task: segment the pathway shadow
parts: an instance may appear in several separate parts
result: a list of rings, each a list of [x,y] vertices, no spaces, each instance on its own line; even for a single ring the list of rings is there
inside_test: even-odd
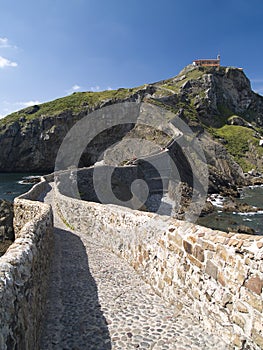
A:
[[[54,246],[46,312],[45,320],[42,329],[41,344],[40,349],[87,350],[107,350],[112,349],[111,342],[106,320],[103,314],[98,298],[98,291],[95,281],[90,272],[87,253],[84,245],[78,236],[67,230],[55,228],[54,233]]]

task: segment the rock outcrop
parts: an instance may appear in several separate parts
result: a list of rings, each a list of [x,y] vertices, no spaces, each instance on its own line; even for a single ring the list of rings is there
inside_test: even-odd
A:
[[[214,68],[196,67],[189,65],[176,77],[134,89],[121,89],[113,91],[77,93],[51,102],[21,110],[1,120],[0,125],[0,146],[3,151],[0,156],[0,171],[34,171],[49,172],[53,171],[57,153],[62,141],[67,133],[75,123],[88,113],[106,106],[127,101],[147,102],[161,107],[168,110],[185,121],[189,125],[200,141],[204,150],[209,167],[210,175],[209,191],[218,193],[226,191],[235,192],[237,186],[246,183],[243,172],[253,168],[262,173],[263,168],[262,153],[258,144],[262,134],[263,120],[263,97],[253,92],[248,79],[241,69],[226,67]],[[95,137],[88,145],[80,160],[80,166],[90,166],[97,162],[102,153],[115,143],[124,140],[127,136],[132,137],[149,138],[157,144],[164,145],[167,141],[160,132],[157,136],[154,130],[144,130],[132,125],[119,125],[104,131]],[[142,150],[138,142],[137,151],[135,145],[134,154]]]
[[[5,200],[0,200],[0,241],[7,240],[14,240],[14,236],[13,221],[14,213],[13,204]]]
[[[0,200],[0,256],[2,256],[14,240],[14,232],[13,223],[14,211],[13,204],[5,200]]]

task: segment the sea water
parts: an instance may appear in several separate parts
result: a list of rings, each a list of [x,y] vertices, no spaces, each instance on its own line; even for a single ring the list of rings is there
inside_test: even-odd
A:
[[[31,180],[29,179],[33,176],[39,176],[39,174],[17,173],[0,173],[0,199],[5,199],[11,201],[13,201],[15,197],[16,197],[28,191],[34,184],[30,183],[29,181],[27,182],[26,180]]]
[[[254,229],[256,234],[263,235],[263,186],[250,186],[242,189],[240,199],[236,199],[242,203],[246,203],[252,206],[262,209],[256,212],[241,213],[237,212],[231,213],[222,211],[223,206],[222,204],[223,198],[220,202],[220,197],[216,197],[216,198],[213,202],[216,208],[215,212],[211,214],[204,217],[198,219],[198,224],[205,226],[215,229],[226,231],[233,229],[239,225],[244,225]]]

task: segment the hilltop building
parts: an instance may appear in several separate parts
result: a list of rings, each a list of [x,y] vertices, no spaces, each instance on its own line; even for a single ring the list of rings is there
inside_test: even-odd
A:
[[[220,65],[220,54],[219,56],[218,54],[217,59],[201,59],[195,60],[193,61],[193,65],[198,66],[204,66],[219,67]]]

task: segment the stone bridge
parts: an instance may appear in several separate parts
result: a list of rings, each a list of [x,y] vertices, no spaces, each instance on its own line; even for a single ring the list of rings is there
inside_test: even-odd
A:
[[[51,176],[46,176],[26,194],[15,199],[15,225],[16,240],[0,260],[0,350],[70,349],[86,349],[194,349],[263,349],[263,292],[263,237],[215,231],[184,221],[175,220],[170,217],[130,209],[115,205],[84,201],[63,194]]]

